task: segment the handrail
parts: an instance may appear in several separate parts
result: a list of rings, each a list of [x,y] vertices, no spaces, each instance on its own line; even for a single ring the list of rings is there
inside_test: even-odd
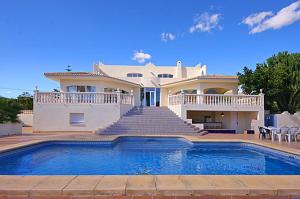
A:
[[[36,103],[51,104],[126,104],[133,105],[134,103],[134,99],[133,94],[125,94],[118,92],[113,93],[109,92],[36,92],[34,96],[34,102]]]
[[[219,94],[178,94],[176,95],[169,95],[168,99],[169,105],[169,106],[176,105],[194,104],[197,105],[206,105],[227,106],[236,105],[243,106],[248,106],[252,105],[263,106],[264,101],[263,100],[263,96],[261,95],[249,95]]]
[[[239,96],[252,97],[256,97],[261,95],[253,95],[239,94],[182,94],[184,95],[199,96],[201,95],[206,96]],[[181,94],[175,94],[178,95],[183,95]],[[175,95],[170,95],[173,96]]]

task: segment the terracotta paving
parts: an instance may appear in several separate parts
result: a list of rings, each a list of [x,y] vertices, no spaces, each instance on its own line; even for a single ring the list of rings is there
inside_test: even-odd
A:
[[[156,198],[167,199],[196,199],[207,198],[222,199],[226,198],[230,199],[237,198],[297,198],[300,194],[300,188],[299,186],[300,180],[299,176],[272,176],[203,176],[199,175],[195,176],[167,176],[169,175],[161,176],[155,176],[24,176],[0,176],[0,198],[37,198],[64,198],[68,199],[75,198],[90,198],[135,199],[152,199]],[[109,182],[108,186],[105,182]]]

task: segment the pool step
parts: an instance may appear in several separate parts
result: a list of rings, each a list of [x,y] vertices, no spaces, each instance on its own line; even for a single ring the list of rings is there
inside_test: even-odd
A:
[[[199,129],[194,127],[194,126],[187,123],[166,107],[135,107],[118,120],[118,121],[104,129],[98,132],[98,134],[114,135],[117,134],[192,134],[201,132]]]

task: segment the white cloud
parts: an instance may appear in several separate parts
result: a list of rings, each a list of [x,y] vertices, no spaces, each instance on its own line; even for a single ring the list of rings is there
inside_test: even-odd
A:
[[[132,59],[140,63],[144,63],[147,59],[151,59],[151,55],[143,52],[141,51],[138,51],[134,52]]]
[[[161,35],[161,41],[164,41],[165,42],[174,40],[176,38],[175,35],[171,34],[173,33],[163,32]]]
[[[189,31],[192,33],[196,31],[206,32],[210,32],[211,30],[216,28],[221,29],[221,27],[219,24],[221,14],[217,13],[213,14],[210,15],[208,12],[205,12],[200,15],[196,16],[194,20],[194,25],[190,27]]]
[[[283,27],[291,24],[299,20],[300,20],[300,2],[299,0],[283,8],[274,15],[271,11],[256,13],[249,16],[245,18],[242,22],[250,27],[250,34],[253,34],[265,31],[269,29],[279,29]]]
[[[242,22],[243,23],[251,27],[260,23],[266,18],[266,17],[271,16],[274,14],[270,11],[266,11],[264,12],[256,13],[252,14],[244,19]]]

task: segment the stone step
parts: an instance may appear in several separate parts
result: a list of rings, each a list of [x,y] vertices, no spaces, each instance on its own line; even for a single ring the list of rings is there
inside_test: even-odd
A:
[[[133,133],[142,134],[149,133],[162,134],[160,133],[169,134],[190,134],[197,133],[199,130],[193,126],[188,124],[180,118],[174,113],[166,107],[145,107],[141,108],[139,107],[135,107],[124,115],[116,122],[100,132],[100,134],[116,134]]]

